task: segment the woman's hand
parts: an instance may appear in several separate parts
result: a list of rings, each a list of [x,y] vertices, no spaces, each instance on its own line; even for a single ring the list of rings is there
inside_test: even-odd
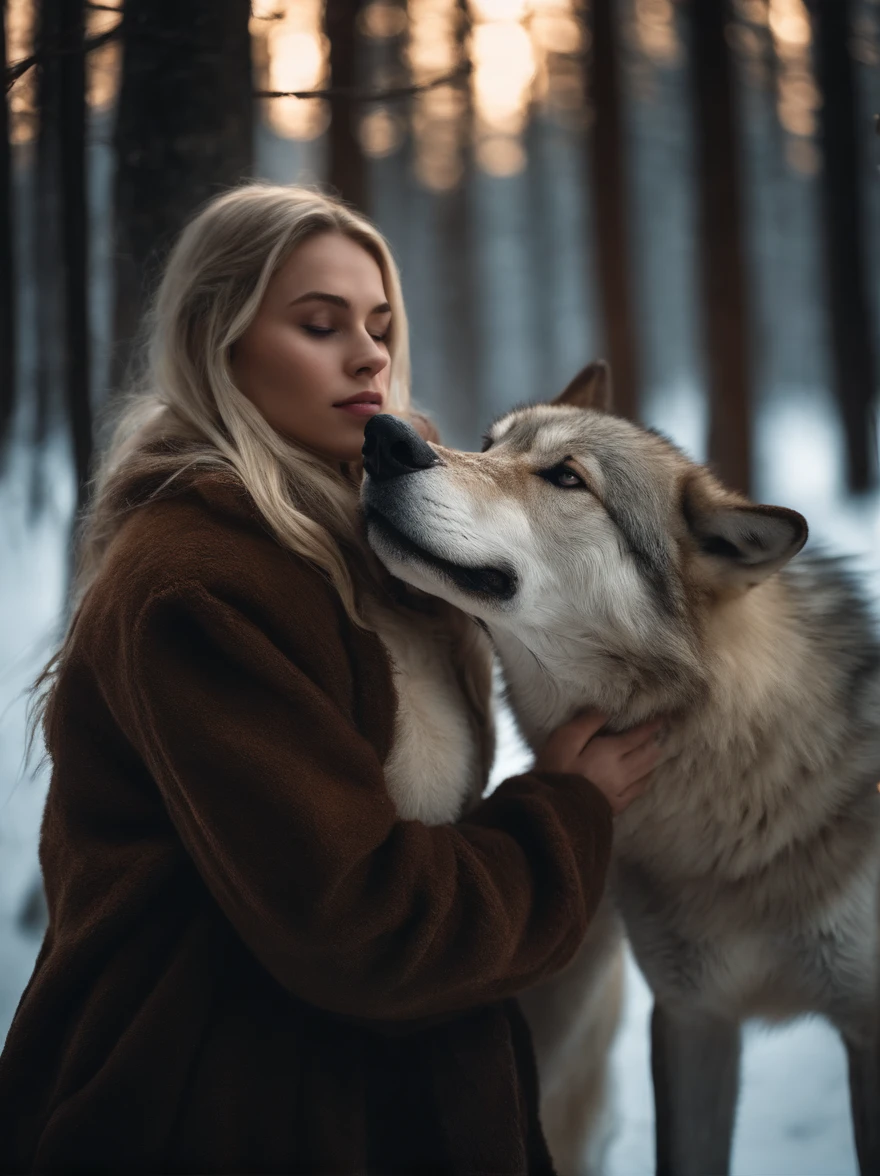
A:
[[[607,721],[607,716],[593,712],[585,712],[559,727],[550,735],[536,759],[534,770],[581,774],[600,790],[609,802],[615,816],[623,812],[635,798],[643,794],[650,782],[649,777],[659,758],[660,748],[657,737],[663,726],[663,719],[657,719],[644,723],[622,734],[598,735],[599,730]]]

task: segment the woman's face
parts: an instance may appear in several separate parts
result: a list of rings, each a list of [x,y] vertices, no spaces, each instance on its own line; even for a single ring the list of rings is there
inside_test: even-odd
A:
[[[237,386],[278,432],[337,462],[359,459],[366,421],[386,408],[389,394],[390,363],[386,339],[392,318],[379,265],[364,248],[339,232],[322,232],[301,243],[271,279],[255,318],[233,348],[231,367]]]

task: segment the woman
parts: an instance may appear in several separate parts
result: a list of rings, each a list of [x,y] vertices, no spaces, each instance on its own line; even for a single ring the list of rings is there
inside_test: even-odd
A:
[[[41,858],[50,912],[49,930],[0,1059],[0,1166],[4,1171],[497,1173],[547,1171],[550,1165],[537,1120],[534,1060],[514,994],[563,967],[579,946],[603,888],[613,816],[641,790],[656,757],[650,726],[624,737],[591,738],[602,720],[584,718],[556,732],[531,772],[505,782],[486,801],[467,796],[485,783],[485,660],[479,632],[468,619],[394,587],[367,551],[357,525],[358,464],[365,422],[374,411],[409,413],[406,321],[396,269],[380,234],[342,205],[303,189],[252,185],[219,197],[187,227],[170,257],[154,308],[144,386],[127,410],[100,472],[86,526],[78,608],[51,681],[44,726],[54,769],[42,829]],[[418,716],[382,637],[401,627],[427,638],[447,673],[443,733],[469,752],[456,779],[436,779],[460,820],[448,825],[401,817],[408,800],[400,766],[437,771],[412,753],[414,723],[430,736],[433,717]]]

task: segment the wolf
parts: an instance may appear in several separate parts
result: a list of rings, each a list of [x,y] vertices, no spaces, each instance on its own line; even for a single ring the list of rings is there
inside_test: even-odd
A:
[[[583,370],[553,403],[516,409],[494,423],[479,454],[427,444],[402,420],[379,414],[365,428],[363,507],[369,543],[392,575],[469,613],[486,628],[500,661],[512,710],[528,743],[537,751],[555,728],[588,707],[609,715],[607,730],[619,731],[661,715],[667,731],[651,788],[616,820],[612,874],[606,902],[581,956],[549,989],[525,994],[524,1007],[533,1022],[543,1084],[542,1051],[556,1054],[548,1138],[561,1171],[576,1171],[584,1124],[564,1079],[573,1072],[568,1043],[598,1042],[590,1007],[614,1008],[597,994],[619,967],[618,918],[654,995],[651,1040],[658,1173],[688,1176],[727,1174],[738,1092],[741,1024],[749,1017],[777,1021],[807,1014],[821,1014],[839,1031],[847,1051],[853,1124],[861,1174],[880,1174],[880,645],[868,601],[843,560],[797,555],[807,539],[807,522],[793,509],[757,504],[728,488],[659,433],[612,414],[608,367],[600,362]],[[586,1081],[601,1086],[601,1060]]]

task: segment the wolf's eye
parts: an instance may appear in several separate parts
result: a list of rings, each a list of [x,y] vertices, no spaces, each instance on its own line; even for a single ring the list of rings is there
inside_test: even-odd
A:
[[[564,464],[560,464],[545,471],[540,471],[539,475],[547,481],[556,486],[567,489],[582,488],[586,489],[586,484],[580,476]]]

